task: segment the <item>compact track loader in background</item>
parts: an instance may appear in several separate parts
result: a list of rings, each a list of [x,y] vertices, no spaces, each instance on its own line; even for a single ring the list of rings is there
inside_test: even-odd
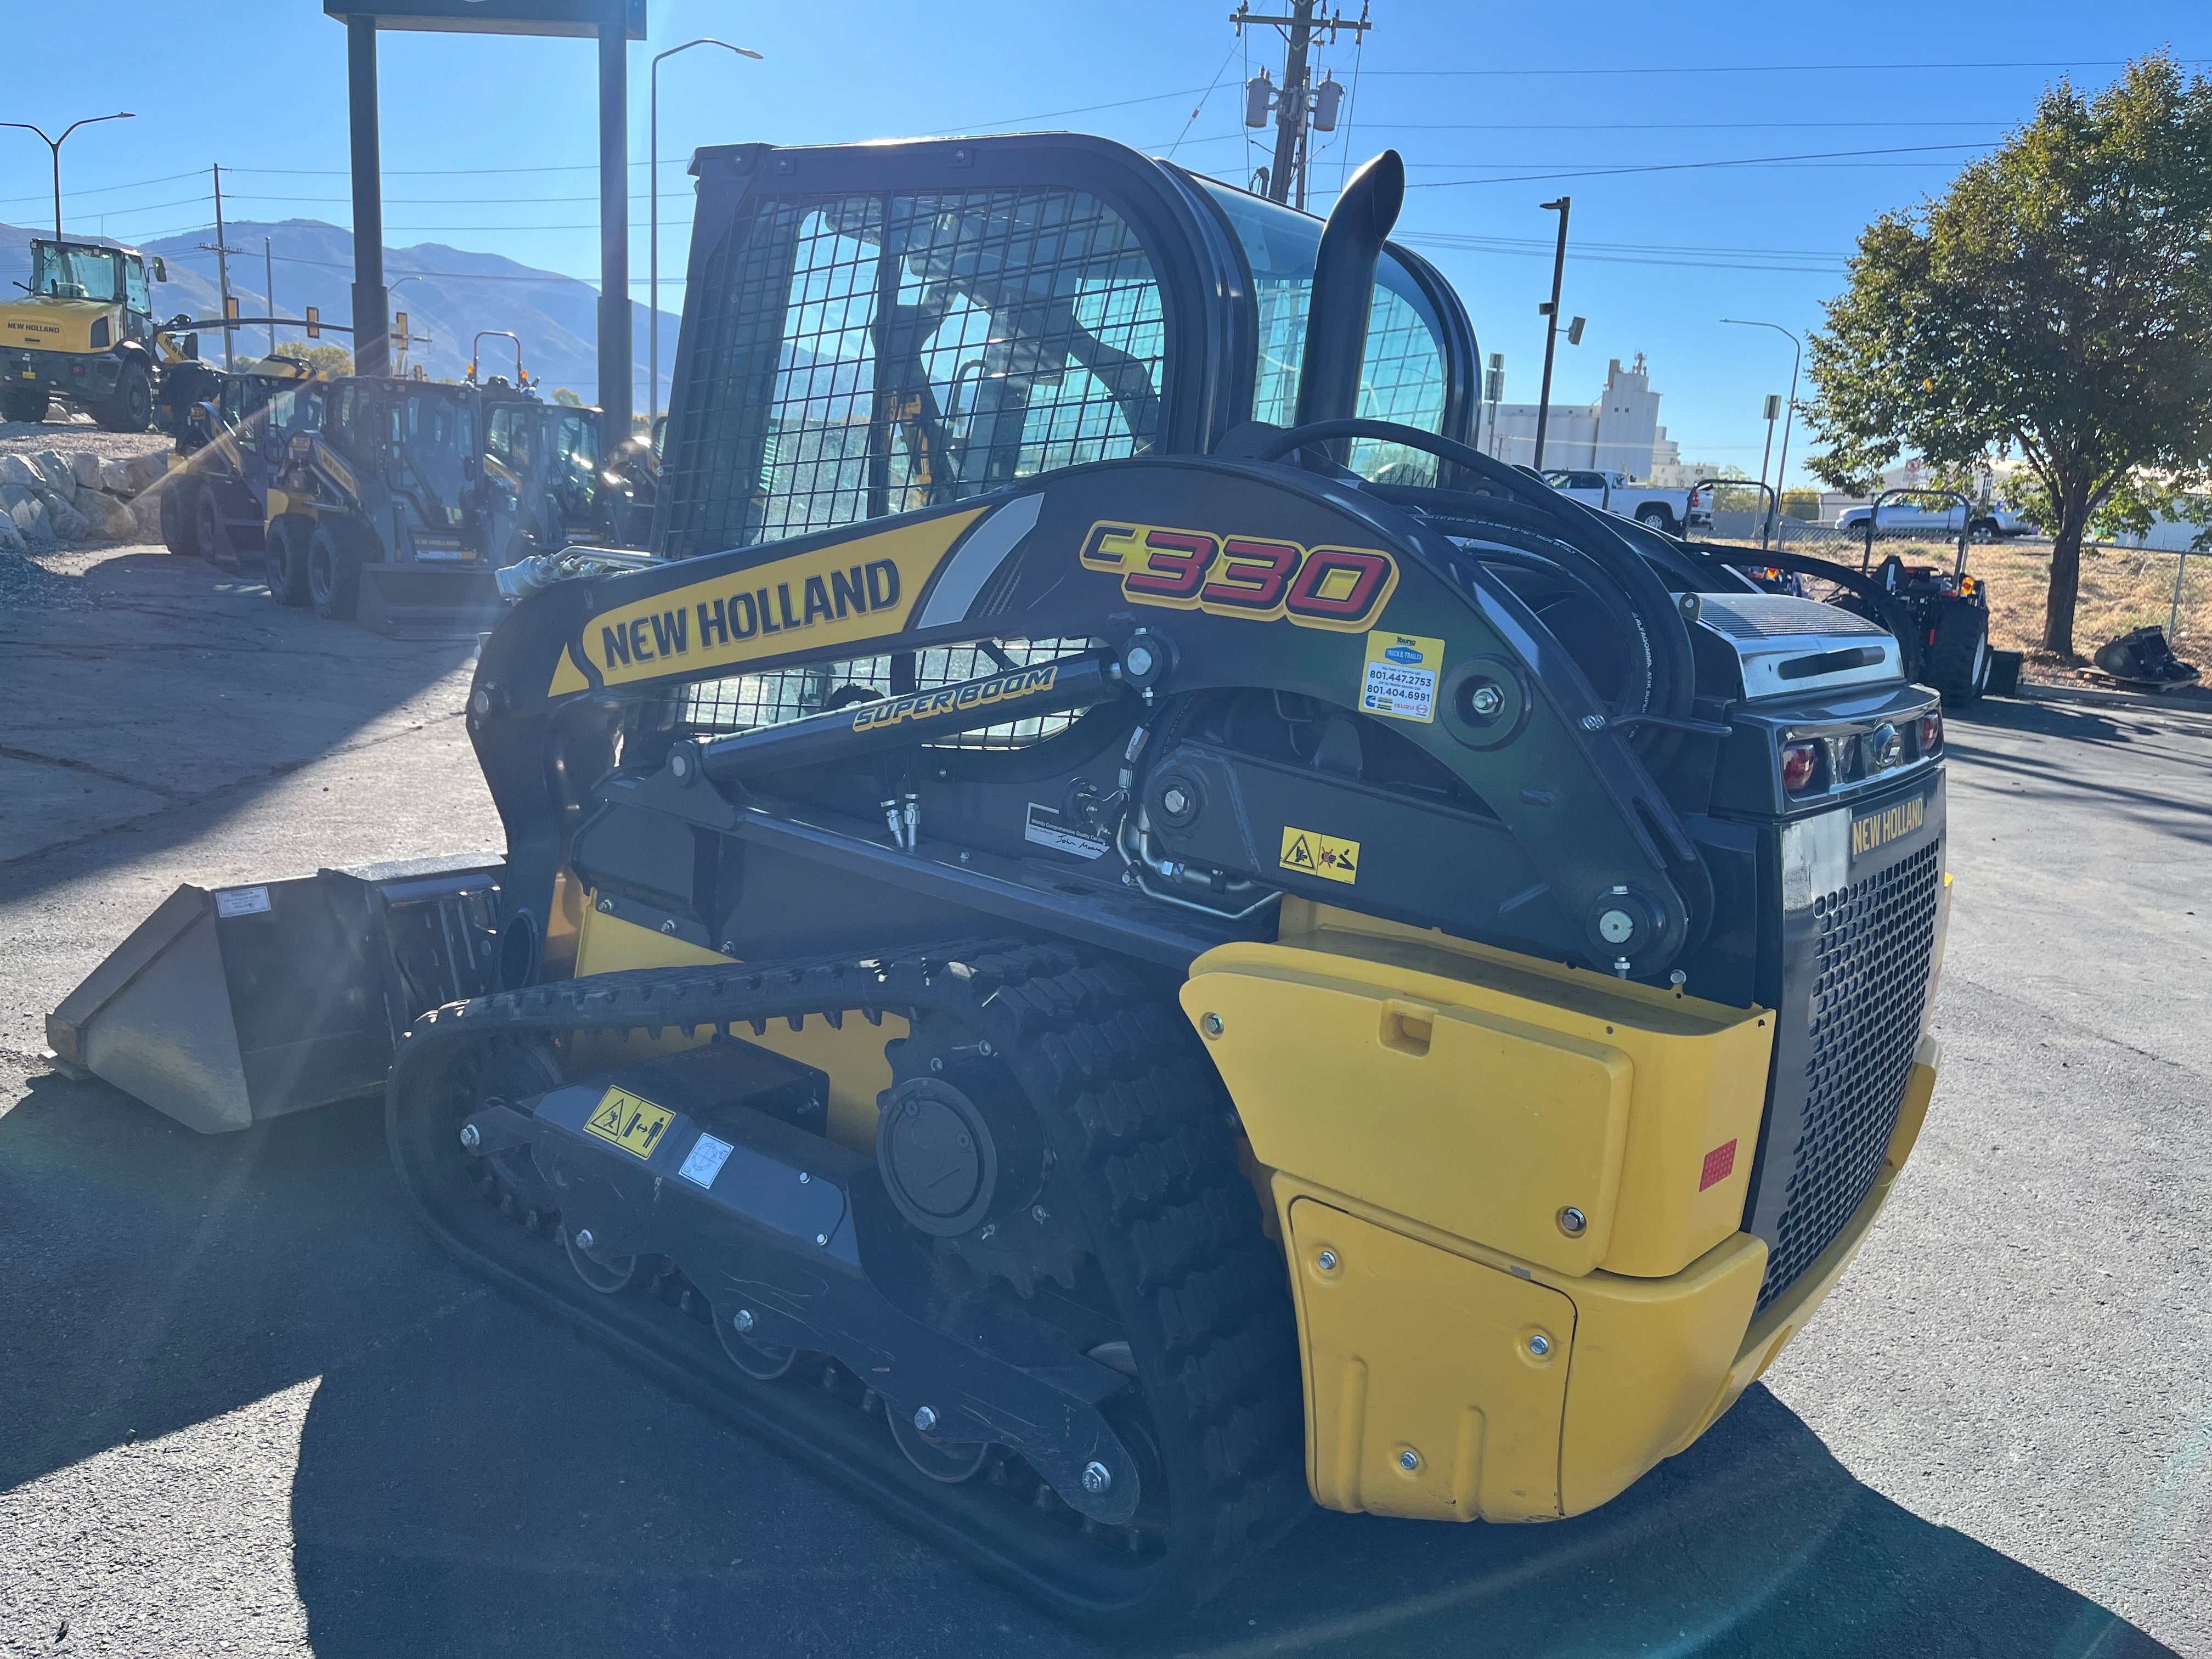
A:
[[[270,429],[289,434],[268,500],[271,593],[288,604],[312,605],[317,615],[400,634],[463,635],[491,627],[503,614],[497,572],[514,562],[558,549],[580,532],[594,542],[606,538],[614,492],[600,473],[599,410],[544,404],[496,378],[485,386],[348,375],[301,390]]]
[[[274,354],[228,372],[194,361],[175,365],[164,375],[161,423],[175,439],[160,496],[161,537],[169,551],[223,565],[264,550],[270,491],[277,474],[289,460],[289,439],[298,424],[298,393],[318,378],[311,366],[299,358]]]
[[[1428,264],[1386,240],[1403,185],[1395,153],[1368,165],[1319,222],[1101,139],[1052,136],[846,147],[706,149],[653,561],[572,548],[505,573],[520,601],[484,645],[467,714],[507,853],[179,890],[49,1020],[56,1054],[202,1130],[239,1127],[380,1085],[398,1173],[432,1231],[469,1264],[1065,1613],[1133,1618],[1204,1595],[1308,1506],[1448,1520],[1541,1521],[1598,1506],[1710,1427],[1811,1316],[1863,1243],[1918,1133],[1938,1064],[1927,1024],[1946,913],[1942,721],[1883,629],[1618,526],[1468,447],[1479,356],[1461,303]]]

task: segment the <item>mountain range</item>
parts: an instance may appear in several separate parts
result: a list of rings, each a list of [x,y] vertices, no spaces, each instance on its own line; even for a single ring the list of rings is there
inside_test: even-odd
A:
[[[461,378],[478,331],[506,331],[520,337],[523,367],[549,390],[567,386],[588,402],[597,401],[597,289],[574,277],[519,264],[502,256],[428,243],[384,251],[392,311],[406,313],[414,342],[408,362],[441,380]],[[313,305],[325,323],[351,323],[352,233],[315,219],[228,222],[229,287],[244,316],[270,315],[270,289],[274,288],[276,315],[300,318]],[[214,227],[143,243],[143,252],[163,258],[170,278],[153,291],[156,315],[211,318],[221,314]],[[44,232],[0,224],[0,295],[28,279],[30,240]],[[633,301],[633,399],[639,411],[647,405],[647,312]],[[666,405],[680,319],[664,311],[659,328],[660,406]],[[514,346],[505,340],[486,340],[481,373],[512,374]],[[239,329],[233,349],[241,357],[258,357],[270,349],[266,328]],[[222,358],[219,331],[201,331],[201,352],[212,362]],[[300,330],[278,330],[278,343],[305,341]],[[350,337],[323,336],[325,342],[349,346]]]

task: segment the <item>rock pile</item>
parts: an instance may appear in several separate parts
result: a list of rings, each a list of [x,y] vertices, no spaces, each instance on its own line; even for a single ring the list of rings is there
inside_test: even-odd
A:
[[[167,475],[166,457],[157,454],[108,461],[88,451],[67,457],[51,450],[33,454],[14,453],[0,456],[0,553],[46,552],[63,544],[94,540],[160,541],[158,494],[152,487]]]

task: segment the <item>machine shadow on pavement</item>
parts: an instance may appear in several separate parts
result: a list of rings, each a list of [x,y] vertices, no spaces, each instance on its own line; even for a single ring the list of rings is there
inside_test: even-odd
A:
[[[301,768],[390,733],[393,715],[471,657],[474,638],[397,641],[271,603],[253,560],[234,570],[148,549],[125,548],[56,581],[80,585],[61,605],[0,613],[0,894],[22,901],[68,880],[187,844]],[[268,870],[240,869],[238,878],[266,877]]]
[[[2212,733],[2212,705],[2171,701],[2087,704],[2039,700],[1989,700],[1947,714],[1947,744],[1951,755],[1973,769],[1966,775],[1979,787],[2000,787],[2008,780],[2030,781],[2063,792],[2079,805],[2128,818],[2164,836],[2212,845],[2212,810],[2202,787],[2176,787],[2171,780],[2147,775],[2145,787],[2118,782],[2112,763],[2119,757],[2155,761],[2158,772],[2193,774],[2199,786],[2212,782],[2212,764],[2166,739],[2179,732]],[[2080,763],[2058,770],[1976,741],[1981,730],[2056,738],[2066,746],[2044,750],[2046,756],[2079,755]]]
[[[1151,1633],[1110,1638],[1048,1619],[772,1453],[651,1385],[570,1331],[483,1287],[445,1258],[409,1217],[386,1157],[376,1103],[327,1109],[228,1137],[199,1137],[105,1086],[40,1076],[0,1124],[0,1247],[15,1267],[0,1326],[21,1334],[0,1378],[0,1487],[11,1488],[118,1445],[168,1434],[316,1377],[292,1479],[293,1572],[319,1655],[754,1653],[1465,1653],[1474,1650],[1557,1653],[2139,1655],[2169,1651],[2107,1609],[1959,1532],[1926,1522],[1860,1484],[1785,1406],[1756,1387],[1713,1433],[1597,1513],[1549,1526],[1455,1528],[1316,1513],[1189,1621]]]

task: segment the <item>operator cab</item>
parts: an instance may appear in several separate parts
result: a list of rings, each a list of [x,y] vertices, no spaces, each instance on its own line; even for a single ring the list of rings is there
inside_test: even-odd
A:
[[[27,289],[35,297],[123,306],[125,337],[144,338],[153,332],[148,260],[136,250],[105,245],[35,239],[32,245],[32,278]],[[153,280],[167,281],[164,263],[156,258],[152,263]]]
[[[972,497],[1068,465],[1145,455],[1206,454],[1243,423],[1288,424],[1295,412],[1321,221],[1100,139],[1057,133],[1022,138],[802,149],[745,144],[698,152],[702,216],[694,234],[690,307],[686,310],[655,543],[665,557],[693,556]],[[1384,249],[1375,283],[1358,412],[1465,441],[1474,403],[1475,336],[1449,284],[1419,256],[1394,243]],[[1389,443],[1356,440],[1347,459],[1355,472],[1388,483],[1433,482],[1435,459]]]

